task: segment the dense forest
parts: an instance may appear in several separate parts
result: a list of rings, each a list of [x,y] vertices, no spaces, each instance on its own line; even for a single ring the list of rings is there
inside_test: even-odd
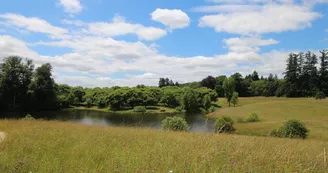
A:
[[[321,92],[326,95],[328,94],[328,50],[322,50],[318,56],[311,52],[294,54],[292,52],[287,59],[286,64],[286,70],[283,74],[284,78],[280,79],[275,75],[271,74],[266,77],[260,76],[256,71],[244,77],[239,73],[235,73],[229,77],[223,75],[215,77],[209,76],[198,82],[194,82],[182,84],[167,78],[159,78],[158,87],[139,85],[135,87],[117,87],[93,88],[73,87],[63,84],[57,84],[52,77],[52,68],[51,64],[44,64],[35,69],[32,61],[15,56],[6,57],[0,65],[0,105],[1,111],[26,111],[49,110],[64,108],[74,105],[97,106],[101,108],[109,107],[112,110],[132,109],[137,106],[152,106],[161,105],[169,107],[183,109],[187,111],[194,111],[200,108],[209,109],[211,105],[210,103],[217,100],[217,97],[224,97],[228,95],[227,88],[223,83],[231,82],[229,90],[237,92],[240,97],[258,96],[297,97],[312,97]]]

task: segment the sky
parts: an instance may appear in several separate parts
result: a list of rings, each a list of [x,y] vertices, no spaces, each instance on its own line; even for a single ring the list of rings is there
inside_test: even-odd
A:
[[[0,60],[6,57],[15,55],[31,59],[37,67],[45,63],[51,63],[53,67],[53,77],[57,83],[88,87],[135,86],[139,84],[152,85],[157,86],[159,77],[167,77],[180,83],[198,81],[208,76],[230,75],[236,72],[246,75],[255,70],[261,75],[266,76],[271,73],[281,77],[285,67],[287,57],[290,52],[310,51],[317,52],[328,47],[328,0],[155,0],[31,0],[27,1],[17,0],[1,1],[0,10]]]

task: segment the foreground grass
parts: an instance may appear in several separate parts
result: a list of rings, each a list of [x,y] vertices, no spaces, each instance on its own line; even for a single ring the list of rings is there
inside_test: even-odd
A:
[[[259,137],[209,134],[183,133],[167,132],[145,129],[90,126],[62,122],[14,120],[0,120],[0,131],[6,132],[6,137],[0,144],[0,172],[76,172],[167,172],[171,171],[176,172],[298,172],[324,172],[323,149],[328,146],[325,141],[309,140],[295,140]]]
[[[240,98],[240,104],[236,107],[228,107],[224,99],[220,99],[223,108],[216,112],[209,115],[207,115],[211,118],[217,118],[223,116],[229,116],[236,120],[240,118],[246,118],[251,111],[257,113],[262,122],[255,123],[236,123],[235,126],[237,130],[236,133],[240,134],[255,135],[259,135],[264,136],[268,134],[271,130],[277,128],[283,124],[286,120],[293,119],[297,119],[305,123],[310,130],[309,137],[311,139],[316,139],[321,140],[328,141],[328,100],[316,100],[312,98],[278,98],[272,97],[268,98],[262,97],[251,97],[249,98]]]
[[[81,106],[75,106],[77,107],[73,107],[63,110],[88,110],[97,111],[113,113],[124,114],[143,114],[141,113],[135,112],[132,110],[124,110],[112,111],[107,108],[99,108],[96,106],[91,107]],[[173,113],[177,113],[175,109],[167,107],[161,106],[150,106],[145,108],[147,109],[145,113],[154,114],[162,114]],[[164,110],[166,111],[163,111]]]

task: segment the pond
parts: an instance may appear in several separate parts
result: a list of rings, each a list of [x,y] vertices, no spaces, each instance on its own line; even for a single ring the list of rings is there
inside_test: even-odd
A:
[[[75,110],[71,111],[52,111],[32,113],[32,116],[36,118],[41,118],[49,120],[67,121],[84,124],[91,125],[116,126],[132,126],[150,128],[158,129],[162,129],[161,121],[168,116],[180,116],[186,119],[190,128],[190,132],[199,132],[206,133],[213,132],[214,126],[214,121],[209,119],[204,118],[202,114],[189,114],[185,113],[181,114],[119,114],[103,112],[98,111],[82,110]],[[2,117],[12,117],[13,113],[2,114]],[[26,115],[21,113],[20,115]]]

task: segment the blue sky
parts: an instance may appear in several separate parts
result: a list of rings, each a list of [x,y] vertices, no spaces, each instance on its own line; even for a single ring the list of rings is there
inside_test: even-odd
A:
[[[32,59],[37,66],[43,63],[50,62],[53,66],[53,76],[57,82],[90,87],[99,86],[133,86],[138,84],[157,85],[159,77],[168,77],[180,82],[188,82],[202,79],[208,75],[218,76],[224,74],[229,75],[235,71],[245,75],[255,70],[265,76],[271,73],[281,76],[287,56],[290,52],[294,52],[312,50],[317,51],[328,47],[328,7],[328,0],[181,0],[159,0],[155,1],[143,0],[136,1],[128,0],[34,0],[26,1],[13,0],[2,2],[0,9],[0,59],[12,55],[18,55]]]

